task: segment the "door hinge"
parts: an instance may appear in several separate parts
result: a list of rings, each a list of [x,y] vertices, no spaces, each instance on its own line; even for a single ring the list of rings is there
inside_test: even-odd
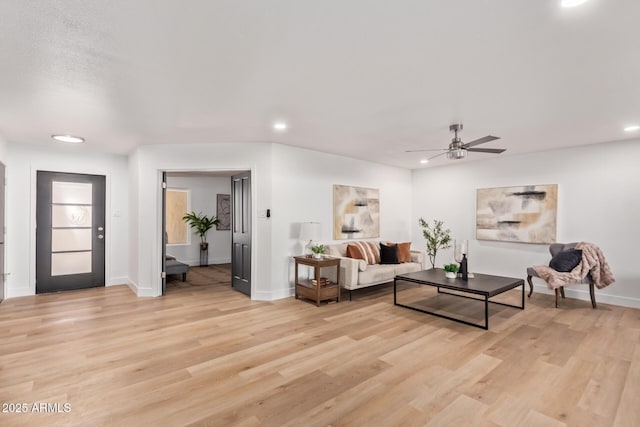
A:
[[[162,182],[162,188],[165,189],[167,188],[167,184],[166,182]]]
[[[162,272],[161,274],[161,278],[164,279],[166,279],[166,272]]]

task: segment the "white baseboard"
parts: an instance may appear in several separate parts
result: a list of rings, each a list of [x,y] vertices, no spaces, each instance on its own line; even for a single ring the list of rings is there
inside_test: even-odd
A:
[[[105,286],[110,286],[127,284],[127,286],[130,282],[130,281],[128,277],[117,277],[113,278],[110,278],[105,284]]]
[[[22,288],[5,288],[5,298],[7,299],[20,297],[27,296],[31,296],[35,295],[35,291],[29,288],[25,287],[20,287]]]
[[[138,295],[138,288],[136,283],[131,280],[127,280],[126,284],[127,284],[130,289],[137,295]]]
[[[126,284],[127,284],[132,291],[139,297],[155,297],[157,296],[153,293],[153,289],[149,288],[142,288],[138,286],[135,282],[131,280],[127,280]]]
[[[259,301],[272,301],[291,297],[295,295],[294,288],[288,288],[286,289],[280,289],[275,291],[267,292],[257,292],[252,295],[251,299]]]
[[[596,303],[603,303],[626,307],[633,308],[640,308],[640,299],[599,293],[596,288],[595,295]],[[575,286],[569,286],[565,287],[565,296],[568,298],[573,298],[591,302],[588,285],[577,285]],[[545,285],[539,284],[534,284],[534,292],[553,295],[554,291]],[[529,289],[529,285],[525,283],[525,290],[528,294]]]
[[[137,296],[140,297],[157,297],[157,295],[155,295],[153,289],[149,288],[137,288]]]

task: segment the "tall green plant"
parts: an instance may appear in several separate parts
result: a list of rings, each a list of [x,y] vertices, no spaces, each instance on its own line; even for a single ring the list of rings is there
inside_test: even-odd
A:
[[[419,219],[419,224],[423,229],[423,235],[426,240],[427,254],[432,265],[432,268],[435,268],[435,262],[438,250],[441,249],[446,249],[451,247],[451,242],[450,229],[443,229],[443,221],[434,219],[432,227],[422,218]]]
[[[207,244],[206,238],[207,232],[213,227],[218,225],[220,221],[218,220],[216,216],[209,217],[201,213],[197,214],[193,211],[189,213],[184,215],[182,219],[192,228],[194,229],[196,233],[201,239],[201,245]]]

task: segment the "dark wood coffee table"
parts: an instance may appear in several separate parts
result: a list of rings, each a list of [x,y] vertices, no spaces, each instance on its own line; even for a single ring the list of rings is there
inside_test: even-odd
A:
[[[488,302],[505,306],[524,309],[524,280],[522,279],[480,274],[474,274],[474,278],[463,280],[461,278],[451,279],[445,277],[445,270],[438,268],[434,269],[399,275],[394,278],[394,305],[414,310],[488,330]],[[401,304],[397,302],[397,282],[400,281],[408,282],[436,287],[439,293],[445,293],[460,297],[484,301],[485,309],[485,321],[484,325],[470,322],[438,313],[407,305]],[[506,291],[522,285],[522,302],[520,306],[512,305],[494,301],[488,299]],[[449,292],[442,291],[440,288],[481,296],[480,298],[456,294]]]

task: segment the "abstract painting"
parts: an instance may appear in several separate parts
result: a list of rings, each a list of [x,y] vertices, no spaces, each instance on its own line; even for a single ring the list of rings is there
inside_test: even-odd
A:
[[[216,216],[220,223],[216,226],[216,230],[230,230],[230,194],[217,194],[217,209]]]
[[[514,187],[477,189],[476,236],[477,240],[487,240],[547,244],[556,242],[557,194],[557,184],[548,185],[533,185]]]
[[[358,238],[374,238],[380,236],[379,215],[379,190],[375,189],[349,186],[343,185],[333,185],[333,191],[334,209],[333,236],[335,240],[351,239]]]

